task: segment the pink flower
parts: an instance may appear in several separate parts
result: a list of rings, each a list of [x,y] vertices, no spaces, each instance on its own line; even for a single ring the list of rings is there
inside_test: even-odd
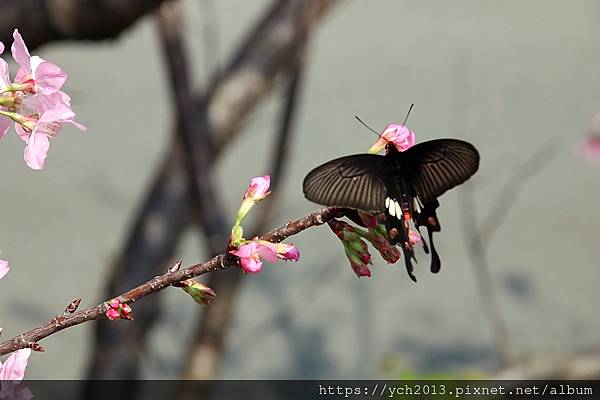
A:
[[[67,79],[67,75],[55,64],[48,62],[37,56],[30,56],[28,49],[17,29],[13,33],[14,42],[11,49],[13,57],[20,67],[16,75],[15,83],[23,85],[20,89],[34,94],[37,93],[48,95],[59,91]]]
[[[19,382],[23,379],[28,360],[31,353],[31,349],[27,348],[18,350],[12,353],[4,363],[0,363],[0,380],[7,381],[17,381]]]
[[[417,231],[410,229],[409,232],[409,241],[412,246],[414,246],[422,242],[422,238],[421,234]]]
[[[402,152],[413,146],[415,143],[415,134],[404,125],[388,124],[375,143],[371,147],[368,151],[370,153],[377,153],[383,149],[389,143],[393,143],[398,151]]]
[[[87,129],[73,120],[75,115],[70,108],[70,99],[64,92],[57,92],[50,95],[44,96],[36,96],[35,106],[37,114],[29,117],[23,117],[21,122],[15,124],[15,129],[17,133],[26,143],[26,147],[24,151],[24,158],[26,163],[30,168],[38,170],[43,168],[49,147],[50,143],[49,139],[56,137],[64,124],[69,123],[82,130]]]
[[[269,174],[264,176],[252,178],[251,182],[244,195],[244,199],[250,199],[256,202],[262,200],[269,194],[270,178]]]
[[[276,252],[277,258],[284,260],[298,261],[300,256],[299,249],[293,245],[284,243],[273,243],[261,240],[257,243],[273,248],[272,249]]]
[[[264,260],[273,263],[277,261],[277,252],[270,246],[259,243],[253,239],[247,243],[242,245],[236,250],[231,250],[230,253],[240,258],[240,265],[247,273],[256,273],[260,271],[262,267],[262,260]]]
[[[600,134],[596,134],[587,138],[581,142],[580,147],[580,151],[583,156],[588,160],[594,163],[600,163]]]
[[[2,278],[8,273],[9,269],[8,262],[4,260],[0,260],[0,279]]]

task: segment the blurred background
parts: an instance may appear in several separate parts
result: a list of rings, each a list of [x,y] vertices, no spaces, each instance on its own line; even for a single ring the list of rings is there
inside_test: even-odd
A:
[[[420,142],[445,136],[471,141],[481,152],[481,169],[468,183],[442,196],[438,213],[443,228],[435,241],[444,266],[437,276],[428,272],[429,256],[417,252],[416,285],[408,279],[402,262],[390,266],[375,254],[372,278],[356,278],[338,240],[327,227],[313,228],[292,238],[303,254],[299,262],[267,265],[259,275],[245,275],[237,268],[202,279],[217,290],[217,300],[207,307],[199,306],[180,290],[168,289],[133,305],[136,321],[93,322],[44,338],[45,353],[32,354],[26,376],[30,379],[128,378],[355,379],[443,376],[537,376],[534,363],[567,367],[600,351],[599,290],[599,169],[576,152],[580,141],[591,133],[590,119],[600,107],[600,5],[599,1],[457,2],[421,1],[262,1],[206,0],[105,2],[107,10],[86,10],[86,2],[0,0],[0,39],[9,49],[13,28],[18,28],[32,52],[61,66],[70,75],[66,87],[78,120],[89,128],[83,135],[69,126],[53,141],[44,171],[32,171],[23,163],[21,140],[11,132],[0,144],[1,173],[0,248],[12,271],[1,282],[0,318],[5,340],[48,320],[78,296],[86,308],[158,275],[179,258],[188,266],[221,252],[250,177],[267,174],[276,176],[273,198],[254,209],[247,229],[264,232],[319,208],[302,197],[302,179],[310,169],[337,156],[365,152],[376,138],[353,119],[356,114],[379,130],[389,123],[401,123],[410,103],[416,103],[408,123]],[[30,14],[38,2],[47,4],[34,18]],[[591,363],[599,373],[600,360]]]

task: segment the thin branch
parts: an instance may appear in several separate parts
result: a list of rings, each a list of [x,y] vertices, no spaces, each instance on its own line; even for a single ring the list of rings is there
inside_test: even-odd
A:
[[[467,184],[459,191],[461,210],[461,220],[463,229],[463,233],[467,241],[468,252],[471,262],[476,282],[484,313],[490,324],[496,355],[502,365],[507,365],[512,361],[513,357],[508,330],[504,319],[498,304],[495,289],[493,285],[486,251],[481,237],[478,233],[478,227],[479,225],[473,199],[473,192],[471,184]]]
[[[522,189],[527,181],[539,173],[552,161],[553,161],[558,153],[558,147],[555,140],[550,139],[543,147],[539,149],[529,158],[524,163],[513,170],[511,175],[484,217],[478,230],[482,242],[485,246],[489,246],[517,199]]]
[[[53,318],[45,324],[18,335],[11,339],[0,343],[0,356],[20,349],[29,347],[43,339],[62,330],[91,321],[105,318],[105,313],[108,308],[109,299],[97,305],[74,313],[66,312]],[[158,292],[181,281],[209,273],[214,271],[226,269],[237,264],[237,258],[227,254],[220,254],[205,262],[172,272],[167,272],[115,297],[122,303],[131,304],[145,297]],[[290,222],[259,237],[270,242],[280,242],[309,228],[321,225],[334,218],[343,216],[343,210],[336,208],[326,208],[312,213],[302,218]]]
[[[179,141],[183,147],[185,161],[194,199],[193,203],[199,215],[199,220],[205,233],[208,251],[213,255],[222,249],[228,234],[228,225],[221,206],[223,202],[219,199],[210,165],[209,150],[213,135],[208,120],[208,111],[206,106],[196,107],[193,101],[191,79],[183,36],[183,26],[181,12],[181,2],[173,2],[162,5],[159,15],[160,36],[169,75],[170,86],[172,87],[180,129],[178,129]]]
[[[220,293],[224,291],[226,295],[222,297],[207,310],[198,326],[194,341],[186,353],[187,357],[184,373],[185,379],[214,379],[217,374],[225,348],[226,331],[232,320],[239,287],[241,283],[240,275],[214,274],[208,284]],[[288,150],[293,131],[293,124],[296,113],[302,78],[303,55],[301,51],[297,56],[297,61],[290,69],[289,84],[286,93],[286,99],[282,113],[282,118],[279,130],[272,153],[273,161],[270,169],[272,194],[262,205],[257,222],[250,232],[259,232],[265,229],[271,219],[274,207],[277,203],[280,183],[285,172],[286,162],[289,154]],[[185,380],[180,390],[186,390]]]
[[[282,35],[281,32],[294,32],[288,27],[292,23],[291,0],[278,0],[272,4],[233,55],[224,71],[204,94],[197,94],[194,100],[197,107],[208,106],[214,143],[209,149],[210,162],[214,162],[236,135],[242,132],[241,126],[244,120],[270,92],[281,72],[287,70],[290,60],[289,55],[296,53],[297,39],[295,35]],[[167,151],[163,165],[159,169],[132,224],[129,236],[114,265],[105,294],[108,298],[143,282],[150,276],[160,274],[164,265],[172,258],[182,233],[191,222],[190,213],[192,198],[182,163],[181,146],[176,145]],[[136,379],[140,357],[144,350],[146,339],[160,313],[159,296],[154,296],[136,307],[136,324],[114,324],[101,319],[96,325],[96,339],[89,370],[86,398],[96,398],[103,385],[92,385],[98,379]],[[330,0],[302,1],[310,12],[311,30],[335,1]]]

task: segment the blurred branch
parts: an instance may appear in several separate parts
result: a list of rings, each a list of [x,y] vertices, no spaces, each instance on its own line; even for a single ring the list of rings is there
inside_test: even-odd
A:
[[[67,40],[100,40],[114,38],[144,15],[156,9],[159,5],[168,0],[96,0],[92,1],[74,0],[0,0],[0,9],[2,13],[0,20],[0,41],[7,43],[12,43],[12,32],[16,27],[26,37],[28,46],[32,49],[50,41]]]
[[[200,0],[202,26],[205,67],[207,75],[207,82],[213,73],[218,76],[221,68],[220,57],[220,49],[219,32],[218,19],[216,7],[216,0]]]
[[[229,231],[228,224],[221,206],[223,202],[217,198],[219,192],[215,187],[214,178],[211,172],[211,161],[208,154],[213,135],[207,119],[207,107],[196,107],[193,101],[191,80],[184,46],[180,8],[181,2],[171,2],[162,6],[158,15],[159,19],[160,35],[164,53],[164,59],[168,68],[169,80],[173,93],[179,123],[178,136],[179,141],[183,148],[184,158],[187,169],[193,196],[193,203],[199,215],[199,220],[206,236],[207,250],[212,254],[216,253],[224,248]]]
[[[225,348],[226,333],[232,319],[238,291],[241,281],[239,274],[231,275],[220,275],[212,275],[209,285],[219,292],[226,291],[226,296],[222,296],[207,309],[198,327],[193,343],[186,353],[188,357],[186,363],[184,374],[185,379],[212,379],[216,378]],[[272,153],[273,161],[270,169],[272,194],[263,205],[256,225],[250,232],[259,232],[267,226],[272,216],[273,208],[277,203],[280,192],[279,188],[282,177],[284,175],[289,146],[293,131],[293,123],[297,108],[297,100],[299,96],[303,64],[303,53],[298,53],[296,62],[290,69],[289,83],[279,131]]]
[[[237,264],[237,257],[227,254],[220,254],[206,262],[193,265],[184,269],[176,270],[172,266],[167,272],[115,297],[121,304],[130,304],[152,294],[156,293],[179,282],[211,272],[226,269]],[[105,313],[108,309],[110,299],[97,305],[81,311],[75,312],[68,310],[40,326],[19,335],[0,344],[0,356],[4,355],[22,348],[30,348],[34,346],[41,340],[62,330],[94,320],[106,318]],[[290,222],[261,236],[260,239],[276,243],[282,241],[288,237],[295,235],[309,228],[321,225],[334,218],[343,216],[343,210],[336,208],[326,208],[312,213],[302,218]]]
[[[528,180],[543,170],[556,156],[558,152],[558,148],[555,140],[549,140],[543,147],[539,149],[521,165],[513,170],[511,175],[503,188],[493,202],[489,210],[486,214],[478,230],[482,242],[484,246],[488,246],[495,236],[518,197],[523,187]]]
[[[510,338],[506,324],[498,304],[495,289],[492,282],[487,254],[478,229],[479,224],[477,218],[477,214],[474,203],[472,185],[466,184],[459,193],[460,198],[459,203],[461,206],[461,219],[464,235],[467,241],[468,253],[472,266],[478,290],[482,303],[484,313],[490,324],[496,355],[502,365],[508,365],[512,360],[512,352],[510,342]]]
[[[474,270],[476,280],[485,313],[489,320],[492,330],[496,351],[502,365],[510,365],[514,356],[511,350],[509,333],[497,301],[495,290],[493,286],[487,254],[487,250],[501,225],[510,210],[514,205],[521,190],[526,181],[538,173],[554,159],[557,149],[553,141],[549,141],[529,159],[521,165],[515,168],[510,178],[494,200],[492,205],[481,223],[478,222],[471,184],[466,186],[460,191],[463,228],[469,250],[469,254]]]

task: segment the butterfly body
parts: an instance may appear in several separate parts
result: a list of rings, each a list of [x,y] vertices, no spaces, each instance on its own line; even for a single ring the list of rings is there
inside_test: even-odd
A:
[[[432,258],[431,269],[434,273],[440,270],[441,264],[432,240],[432,233],[441,230],[435,211],[439,205],[437,198],[450,189],[464,182],[477,171],[479,163],[479,153],[470,143],[453,139],[439,139],[420,143],[401,153],[392,142],[386,144],[386,155],[368,154],[358,154],[335,159],[312,170],[304,179],[303,188],[305,196],[310,200],[323,205],[349,208],[369,212],[385,214],[385,224],[390,244],[399,244],[404,252],[406,267],[410,277],[415,280],[411,261],[414,257],[409,231],[409,223],[411,219],[417,229],[424,225],[428,231],[430,248],[424,243],[426,252],[431,250]]]

